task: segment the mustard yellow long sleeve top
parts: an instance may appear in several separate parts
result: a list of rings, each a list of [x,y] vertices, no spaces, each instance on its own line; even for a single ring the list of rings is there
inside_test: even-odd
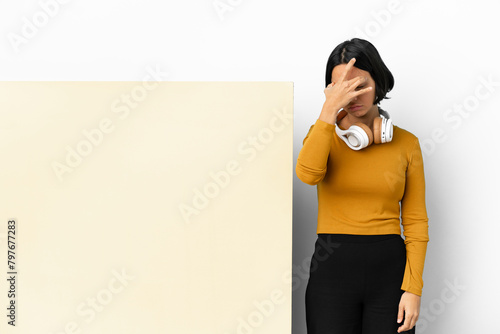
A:
[[[428,220],[425,203],[425,186],[423,160],[418,138],[404,129],[394,126],[392,142],[381,144],[374,144],[357,151],[350,149],[335,132],[335,126],[319,119],[310,128],[303,142],[303,146],[299,154],[296,167],[296,174],[300,180],[310,185],[317,185],[318,207],[317,233],[332,233],[370,235],[381,234],[401,234],[401,223],[403,227],[404,242],[406,249],[406,265],[401,289],[422,296],[423,272],[428,239]]]

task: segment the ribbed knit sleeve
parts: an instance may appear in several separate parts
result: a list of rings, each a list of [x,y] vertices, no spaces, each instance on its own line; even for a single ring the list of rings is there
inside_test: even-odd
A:
[[[401,215],[407,255],[405,271],[401,289],[422,296],[423,280],[422,279],[428,239],[428,220],[425,202],[425,185],[423,159],[419,142],[416,138],[414,145],[408,156],[409,161],[406,173],[406,180],[404,194],[401,203]]]
[[[301,181],[310,185],[316,185],[323,179],[326,173],[328,158],[332,141],[332,137],[334,133],[334,125],[318,119],[315,124],[311,126],[308,133],[303,141],[303,146],[298,156],[296,168],[296,174]]]

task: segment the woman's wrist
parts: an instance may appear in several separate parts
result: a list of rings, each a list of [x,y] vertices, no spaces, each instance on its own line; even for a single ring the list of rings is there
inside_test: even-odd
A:
[[[334,125],[336,122],[337,115],[338,111],[342,108],[334,104],[332,104],[325,102],[323,106],[322,110],[320,114],[319,119],[330,124]]]

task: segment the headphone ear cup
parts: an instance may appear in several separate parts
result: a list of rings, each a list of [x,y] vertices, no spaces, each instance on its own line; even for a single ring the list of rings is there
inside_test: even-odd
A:
[[[374,131],[373,132],[374,140],[375,144],[379,144],[383,141],[381,140],[382,134],[382,121],[383,121],[381,117],[378,117],[374,119],[373,127]]]
[[[374,140],[374,135],[371,130],[368,126],[362,123],[359,122],[357,123],[352,124],[355,125],[363,129],[366,134],[367,134],[368,138],[368,146],[372,144]]]

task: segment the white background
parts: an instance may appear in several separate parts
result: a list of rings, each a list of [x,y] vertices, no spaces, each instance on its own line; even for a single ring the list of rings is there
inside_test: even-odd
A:
[[[367,37],[377,48],[395,78],[395,87],[381,106],[390,113],[394,123],[418,135],[424,150],[430,235],[424,278],[424,286],[419,333],[468,333],[497,330],[500,294],[498,286],[499,222],[498,132],[500,92],[500,75],[498,38],[499,26],[497,2],[484,0],[468,1],[392,0],[362,1],[266,1],[260,0],[184,1],[124,0],[21,1],[0,2],[0,80],[141,80],[147,75],[146,67],[156,67],[165,72],[164,79],[172,81],[293,81],[295,94],[294,147],[295,161],[302,144],[302,139],[319,115],[324,98],[323,92],[326,61],[333,48],[342,41],[355,37]],[[304,296],[309,259],[312,254],[316,228],[316,188],[302,183],[294,176],[294,273],[300,285],[293,291],[293,333],[305,334]]]

